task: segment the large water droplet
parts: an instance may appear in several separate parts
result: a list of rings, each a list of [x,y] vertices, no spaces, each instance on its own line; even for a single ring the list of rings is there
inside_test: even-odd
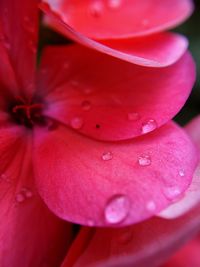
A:
[[[116,9],[120,7],[122,3],[122,0],[108,0],[108,6],[113,9]]]
[[[139,114],[135,112],[130,112],[132,113],[128,113],[128,120],[130,121],[134,121],[138,120],[140,116],[139,115]]]
[[[102,159],[105,161],[111,160],[113,158],[113,154],[110,152],[104,152],[102,155]]]
[[[76,117],[72,118],[72,119],[70,123],[71,127],[75,129],[81,129],[83,125],[83,119],[79,117]]]
[[[148,133],[156,129],[157,128],[157,124],[155,120],[153,119],[151,119],[146,122],[142,124],[142,132],[143,134]]]
[[[164,193],[165,197],[169,200],[176,200],[181,194],[182,193],[179,187],[177,186],[172,186],[164,188]]]
[[[89,12],[92,16],[97,18],[101,16],[103,12],[104,8],[102,1],[98,0],[100,1],[94,1],[90,4],[89,8]]]
[[[91,108],[91,103],[88,101],[83,101],[81,105],[82,109],[86,111],[89,111]]]
[[[130,203],[128,197],[124,195],[115,195],[109,200],[105,208],[104,214],[105,216],[106,221],[111,224],[116,224],[122,222],[127,216],[129,212],[130,208]]]
[[[138,162],[140,166],[149,166],[151,163],[151,157],[148,155],[142,155],[138,157]]]
[[[25,201],[25,197],[23,193],[18,193],[15,198],[16,200],[16,202],[21,203]]]

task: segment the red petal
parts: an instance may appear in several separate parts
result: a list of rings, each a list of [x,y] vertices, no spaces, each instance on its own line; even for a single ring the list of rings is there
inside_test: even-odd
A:
[[[181,128],[170,122],[169,124],[145,136],[130,141],[116,142],[98,142],[77,134],[70,130],[60,125],[54,130],[50,129],[46,132],[37,128],[35,135],[34,163],[37,183],[41,195],[51,210],[64,219],[87,225],[125,225],[141,221],[157,213],[166,207],[173,201],[182,195],[190,183],[196,164],[196,155],[195,150],[190,141]],[[185,167],[185,177],[179,176],[179,170]]]
[[[194,174],[192,182],[189,187],[184,196],[181,200],[173,204],[166,209],[166,210],[162,211],[160,215],[161,217],[170,219],[175,218],[187,212],[200,202],[200,186],[199,188],[200,180],[200,163]],[[200,116],[199,116],[194,119],[187,125],[185,126],[186,130],[191,137],[191,138],[197,146],[198,147],[198,151],[200,154]],[[181,175],[184,176],[184,170],[185,169],[181,170]]]
[[[40,92],[45,92],[49,96],[45,96],[48,106],[48,110],[46,110],[46,115],[56,119],[88,136],[103,140],[117,140],[131,138],[151,131],[167,122],[178,112],[185,102],[191,90],[194,81],[195,73],[194,63],[190,55],[187,52],[180,61],[170,67],[161,69],[156,69],[140,67],[76,45],[65,47],[48,48],[44,54],[38,86]]]
[[[193,240],[185,246],[168,261],[163,267],[188,267],[190,266],[195,267],[199,267],[200,265],[200,258],[199,254],[200,248],[200,239],[198,238],[197,238]]]
[[[19,89],[28,92],[28,90],[33,91],[34,76],[36,59],[37,44],[38,22],[38,9],[37,5],[39,1],[35,0],[28,1],[24,0],[20,1],[20,6],[19,1],[15,0],[0,0],[0,21],[2,25],[4,44],[7,50],[13,70],[15,71]]]
[[[44,2],[50,3],[52,9],[53,9],[61,15],[62,19],[68,23],[71,27],[87,36],[96,39],[127,38],[126,37],[140,36],[165,30],[176,26],[185,20],[191,13],[193,9],[192,1],[188,0],[142,0],[115,0],[103,1],[97,0],[93,1],[89,0],[81,1],[83,0],[63,0],[59,1],[49,0],[45,0]]]
[[[167,33],[162,33],[155,35],[151,36],[147,36],[139,38],[134,38],[119,40],[95,41],[87,37],[76,31],[63,21],[62,17],[50,9],[48,5],[42,3],[41,7],[44,12],[48,15],[53,22],[53,27],[55,28],[65,35],[71,38],[75,41],[102,52],[124,60],[130,62],[140,65],[155,67],[162,67],[167,66],[175,62],[182,56],[186,49],[188,44],[186,38],[177,34]]]
[[[175,220],[170,221],[159,218],[154,218],[136,225],[124,228],[116,229],[96,229],[95,234],[91,228],[90,233],[87,228],[83,227],[81,232],[72,246],[62,266],[63,267],[71,266],[76,267],[90,266],[95,267],[145,267],[149,266],[154,267],[160,266],[177,250],[186,242],[190,239],[199,231],[200,225],[200,206],[184,216]],[[77,245],[85,239],[88,237],[87,246],[83,247],[81,252],[77,252]],[[191,266],[196,267],[200,265],[182,265],[185,267]],[[170,267],[179,267],[179,265],[175,264]],[[185,253],[185,256],[189,258],[191,256]]]
[[[22,129],[15,127],[10,128],[1,128],[0,133],[0,148],[1,154],[0,159],[1,163],[0,168],[0,180],[1,184],[0,195],[1,202],[0,207],[1,220],[0,225],[0,266],[3,267],[13,266],[11,267],[27,266],[31,267],[40,266],[47,266],[51,267],[59,266],[70,240],[70,226],[66,224],[52,214],[42,202],[35,189],[32,172],[31,161],[31,143],[27,142],[31,136],[26,136]]]

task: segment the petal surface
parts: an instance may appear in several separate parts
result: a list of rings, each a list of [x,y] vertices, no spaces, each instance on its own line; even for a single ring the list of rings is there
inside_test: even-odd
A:
[[[200,228],[200,207],[197,207],[182,217],[175,220],[167,220],[155,217],[149,220],[133,226],[117,229],[95,229],[83,227],[82,230],[72,246],[62,266],[63,267],[145,267],[149,266],[156,267],[160,266],[172,255],[198,232]],[[85,240],[86,243],[79,252],[80,245]],[[182,265],[185,267],[192,266],[197,267],[200,265]],[[191,255],[186,254],[182,255],[185,259]],[[168,265],[174,267],[179,267],[179,264]],[[173,261],[173,263],[177,263],[177,261]]]
[[[170,219],[178,217],[187,212],[200,202],[200,164],[199,164],[195,172],[193,177],[192,182],[186,192],[182,199],[181,199],[177,202],[171,205],[165,210],[163,210],[160,214],[161,217]],[[199,154],[200,152],[200,118],[199,116],[195,118],[188,124],[187,124],[185,128],[189,135],[196,145],[198,149]],[[180,174],[184,176],[184,170],[185,169],[181,170]]]
[[[173,123],[170,123],[145,136],[128,141],[118,142],[102,142],[91,140],[68,129],[59,124],[53,129],[51,128],[45,132],[44,129],[37,129],[34,138],[34,166],[37,183],[40,194],[51,210],[57,215],[64,219],[78,223],[88,225],[104,225],[121,226],[138,222],[150,217],[157,213],[169,205],[173,201],[182,195],[189,185],[196,165],[196,151],[184,131]],[[184,177],[179,175],[179,171],[183,166],[187,166],[186,172]]]
[[[35,69],[37,46],[38,20],[38,8],[37,6],[39,1],[37,0],[26,1],[26,0],[21,1],[19,6],[19,1],[15,0],[0,0],[0,20],[2,31],[2,35],[4,46],[7,50],[8,55],[13,69],[16,75],[16,79],[18,86],[22,93],[32,91],[34,86]]]
[[[190,267],[188,266],[196,267],[200,266],[200,259],[199,255],[200,247],[200,238],[198,237],[197,237],[185,246],[179,251],[165,264],[161,267],[175,267],[173,266],[180,267]]]
[[[1,185],[0,192],[0,213],[1,217],[0,228],[0,267],[6,267],[10,266],[14,267],[25,266],[29,267],[60,266],[61,261],[70,241],[70,226],[53,215],[48,209],[38,195],[33,180],[33,172],[31,164],[31,143],[27,142],[31,136],[27,136],[23,130],[18,127],[10,126],[5,127],[1,126],[0,133],[0,149],[1,153],[0,158],[0,181]]]
[[[63,21],[62,17],[57,13],[50,9],[48,5],[44,4],[40,4],[41,8],[50,18],[54,22],[53,27],[60,32],[75,41],[88,47],[110,55],[132,63],[145,66],[156,67],[164,67],[172,64],[178,60],[184,53],[188,45],[187,39],[181,35],[169,33],[162,33],[154,35],[146,36],[139,38],[134,38],[111,40],[102,40],[96,41],[91,39],[77,31],[76,31]]]
[[[191,13],[193,9],[192,1],[188,0],[147,0],[149,1],[141,0],[103,0],[105,1],[97,0],[94,1],[88,0],[83,1],[79,0],[62,0],[58,1],[50,0],[45,0],[44,2],[49,3],[52,9],[59,13],[64,21],[68,23],[71,27],[87,36],[96,39],[100,39],[123,38],[144,35],[161,31],[174,27],[184,21]]]
[[[159,69],[140,67],[108,56],[77,45],[73,45],[68,47],[61,47],[49,48],[44,52],[38,84],[39,92],[44,94],[47,106],[45,114],[88,136],[98,139],[105,140],[119,140],[126,139],[141,135],[151,131],[169,121],[180,109],[184,104],[191,90],[195,76],[195,67],[191,56],[187,53],[175,64],[167,68]]]

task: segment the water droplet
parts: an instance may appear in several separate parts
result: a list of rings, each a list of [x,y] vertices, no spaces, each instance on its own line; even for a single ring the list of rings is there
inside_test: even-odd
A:
[[[108,6],[113,9],[116,9],[120,7],[122,3],[122,0],[108,0]]]
[[[149,24],[149,20],[147,19],[143,19],[142,21],[142,25],[147,26]]]
[[[25,197],[24,194],[20,193],[18,193],[15,198],[18,203],[21,203],[25,201]]]
[[[102,1],[94,1],[94,3],[93,1],[89,7],[89,12],[92,16],[97,18],[101,16],[103,12],[104,7]]]
[[[29,189],[24,187],[25,188],[22,188],[21,192],[23,193],[26,198],[31,198],[33,196],[33,192]]]
[[[111,160],[113,158],[113,154],[110,152],[104,152],[102,155],[102,159],[105,161]]]
[[[92,88],[87,87],[89,88],[85,88],[84,87],[83,92],[85,95],[89,95],[93,92]]]
[[[122,222],[127,216],[129,212],[130,208],[130,203],[128,197],[124,195],[115,195],[109,200],[106,206],[104,213],[106,221],[111,224],[116,224]]]
[[[143,134],[148,133],[156,129],[157,128],[157,124],[155,120],[153,119],[151,119],[146,122],[142,124],[142,132]]]
[[[138,162],[140,166],[149,166],[151,163],[151,157],[148,155],[142,155],[138,157]]]
[[[147,202],[147,203],[146,207],[148,211],[152,212],[156,210],[156,205],[154,201],[151,201]]]
[[[165,197],[169,200],[174,200],[181,195],[182,191],[181,193],[180,187],[179,189],[177,186],[173,186],[165,188],[164,189],[164,193]]]
[[[88,225],[88,226],[92,227],[93,225],[94,227],[95,223],[94,221],[90,219],[90,221],[89,219],[87,223]]]
[[[185,171],[182,169],[180,170],[179,171],[179,175],[182,177],[186,176],[185,175]]]
[[[86,111],[90,110],[91,108],[91,103],[88,101],[83,101],[81,105],[82,109]]]
[[[83,119],[79,117],[75,117],[71,120],[70,124],[72,128],[77,129],[81,129],[83,125]]]
[[[133,113],[128,113],[128,120],[131,121],[135,121],[139,119],[139,114],[135,112],[131,112]]]

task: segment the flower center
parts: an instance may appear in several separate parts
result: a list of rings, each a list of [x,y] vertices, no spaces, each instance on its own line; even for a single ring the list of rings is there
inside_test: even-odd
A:
[[[11,106],[10,111],[11,116],[15,123],[22,125],[23,125],[28,128],[33,128],[34,125],[37,124],[41,126],[44,125],[46,120],[43,114],[42,113],[44,106],[43,104],[39,102],[37,103],[26,103],[25,101],[21,100],[19,101],[18,101],[13,105]]]

